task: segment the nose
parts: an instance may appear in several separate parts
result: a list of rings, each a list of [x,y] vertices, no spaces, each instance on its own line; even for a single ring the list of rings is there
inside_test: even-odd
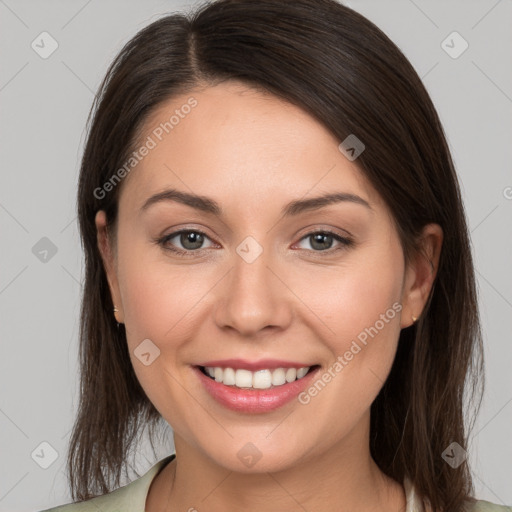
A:
[[[252,337],[263,331],[282,330],[288,327],[292,318],[292,299],[293,295],[286,285],[285,275],[281,277],[277,265],[272,265],[264,250],[253,262],[247,262],[235,252],[233,260],[233,268],[223,280],[223,285],[219,290],[219,296],[216,302],[214,317],[217,326],[224,330],[234,330],[245,337]]]

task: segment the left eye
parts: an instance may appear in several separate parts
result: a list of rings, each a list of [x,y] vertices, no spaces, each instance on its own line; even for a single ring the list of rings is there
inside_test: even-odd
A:
[[[301,239],[301,241],[310,241],[310,245],[314,250],[315,252],[319,252],[331,249],[334,242],[335,241],[339,242],[342,247],[351,245],[351,240],[331,232],[325,231],[321,231],[317,232],[311,233]],[[309,247],[304,247],[307,249]]]

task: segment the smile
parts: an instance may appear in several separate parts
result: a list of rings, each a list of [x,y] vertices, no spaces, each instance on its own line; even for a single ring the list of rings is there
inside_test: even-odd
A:
[[[208,366],[206,367],[200,367],[204,374],[208,376],[217,382],[242,389],[269,389],[280,386],[302,379],[313,367],[287,368],[263,369],[256,371],[252,371],[245,369],[224,368],[217,366]]]
[[[320,365],[303,366],[303,364],[289,363],[274,361],[248,364],[239,360],[232,360],[199,365],[191,367],[207,394],[212,399],[218,404],[239,413],[268,413],[277,409],[292,401],[311,384],[320,369]],[[251,371],[247,366],[253,366]]]

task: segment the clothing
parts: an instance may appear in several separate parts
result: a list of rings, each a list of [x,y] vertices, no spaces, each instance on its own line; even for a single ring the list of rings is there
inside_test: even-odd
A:
[[[145,512],[145,505],[150,486],[153,480],[164,466],[175,458],[175,453],[157,463],[141,477],[126,485],[105,495],[96,497],[83,502],[58,506],[40,512]],[[404,485],[407,501],[407,507],[405,512],[428,512],[428,508],[424,507],[415,492],[414,487],[406,476]],[[512,512],[512,507],[501,506],[482,500],[478,500],[469,512]]]

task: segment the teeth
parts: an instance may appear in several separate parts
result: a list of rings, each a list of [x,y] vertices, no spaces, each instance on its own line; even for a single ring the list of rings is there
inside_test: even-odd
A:
[[[272,383],[272,372],[269,370],[261,370],[253,373],[253,380],[252,384],[254,388],[259,389],[267,389],[271,387]]]
[[[297,375],[297,379],[299,379],[305,376],[308,370],[308,368],[304,367],[297,370],[297,372],[296,377]]]
[[[251,371],[246,370],[242,369],[238,369],[235,373],[235,386],[240,387],[251,387],[253,380],[253,375]],[[223,372],[223,370],[219,368],[215,368],[217,369]]]
[[[240,369],[213,367],[205,367],[205,373],[217,381],[227,385],[242,388],[265,389],[289,383],[302,378],[308,373],[310,367],[294,368],[278,368],[274,370],[265,369],[254,372],[244,369]]]
[[[293,382],[295,379],[296,381],[297,374],[297,370],[294,368],[288,368],[286,371],[286,375],[285,377],[287,382]]]
[[[235,385],[236,381],[235,371],[231,368],[226,368],[224,371],[222,381],[225,385]]]
[[[285,370],[282,368],[277,368],[279,369],[275,369],[272,373],[272,385],[276,386],[284,384],[286,381],[285,374]]]

